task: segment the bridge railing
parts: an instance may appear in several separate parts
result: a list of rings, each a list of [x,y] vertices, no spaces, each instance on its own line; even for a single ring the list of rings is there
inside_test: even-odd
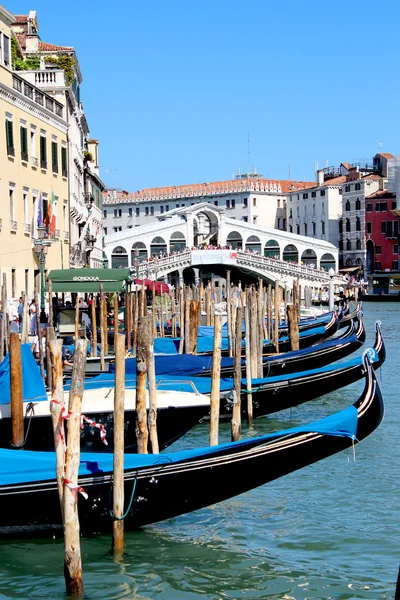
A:
[[[265,268],[269,267],[273,270],[285,271],[288,274],[296,274],[311,277],[316,277],[329,281],[330,278],[328,273],[324,270],[305,266],[289,262],[262,256],[241,251],[237,251],[238,259],[239,259],[256,264]]]

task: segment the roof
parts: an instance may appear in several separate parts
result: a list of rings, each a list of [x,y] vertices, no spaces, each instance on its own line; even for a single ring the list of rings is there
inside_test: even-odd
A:
[[[377,199],[386,198],[391,199],[396,198],[396,194],[388,191],[389,190],[383,189],[385,190],[379,190],[373,193],[366,197],[368,199]]]
[[[28,15],[14,15],[15,19],[15,21],[14,22],[18,24],[26,24],[28,21]]]
[[[302,182],[287,180],[271,180],[263,178],[251,178],[253,179],[227,180],[208,183],[190,184],[157,188],[147,188],[133,193],[117,192],[115,198],[110,196],[110,193],[104,192],[103,197],[106,204],[125,202],[143,201],[180,198],[204,196],[242,192],[288,193],[310,188],[315,187],[316,182]]]
[[[317,186],[319,187],[334,186],[339,185],[346,182],[346,176],[339,176],[334,178],[326,180],[322,185],[323,186]]]
[[[39,50],[44,51],[68,51],[73,52],[75,48],[71,47],[66,47],[52,44],[43,42],[39,40],[38,46]],[[22,49],[26,51],[26,34],[24,33],[15,32],[15,35]]]
[[[379,153],[377,154],[385,158],[389,159],[394,158],[394,157],[395,156],[390,153],[380,153],[382,152]]]
[[[364,175],[361,179],[366,180],[376,180],[376,181],[384,179],[383,178],[383,177],[379,175],[375,174],[366,174],[368,175]]]
[[[103,285],[103,291],[108,293],[121,291],[126,283],[131,281],[130,270],[125,268],[115,269],[99,269],[85,268],[83,269],[73,269],[53,270],[47,275],[47,280],[52,280],[52,292],[100,292],[100,285]]]

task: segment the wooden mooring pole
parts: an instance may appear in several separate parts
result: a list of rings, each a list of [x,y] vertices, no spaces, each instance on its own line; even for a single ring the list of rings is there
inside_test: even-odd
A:
[[[65,461],[64,494],[64,571],[67,593],[72,596],[81,597],[84,590],[82,574],[82,567],[80,545],[80,527],[78,513],[78,493],[77,489],[80,458],[81,405],[84,387],[87,347],[87,341],[79,338],[75,343],[75,350],[69,396],[69,403],[68,410],[71,414],[68,424],[68,441]]]
[[[250,327],[249,308],[248,303],[246,300],[246,293],[242,292],[242,297],[244,301],[245,329],[245,351],[246,373],[247,406],[247,415],[248,423],[251,424],[253,419],[253,403],[251,389],[252,391],[251,364],[250,332]]]
[[[150,337],[148,357],[148,385],[149,403],[148,424],[149,436],[151,445],[152,453],[157,455],[159,452],[159,447],[157,431],[157,412],[156,389],[155,361],[154,354],[154,340]]]
[[[11,406],[11,418],[12,432],[11,445],[15,448],[22,448],[24,441],[24,423],[23,406],[22,383],[22,368],[19,333],[10,333],[10,384]]]
[[[124,523],[123,519],[124,505],[124,435],[125,381],[125,335],[117,334],[114,339],[115,349],[115,379],[114,402],[114,449],[113,472],[113,547],[114,555],[122,555],[124,548]]]
[[[221,357],[222,322],[221,314],[214,314],[214,337],[213,354],[211,374],[210,416],[210,446],[218,445],[219,416],[220,406],[220,379]]]
[[[148,369],[150,340],[152,337],[152,320],[151,316],[148,317],[140,316],[138,320],[137,342],[136,365],[136,426],[137,452],[145,454],[148,452],[148,438],[147,421],[146,398],[146,382]]]
[[[105,332],[104,323],[104,319],[106,319],[106,316],[104,316],[104,300],[103,287],[104,286],[100,285],[100,295],[99,302],[100,314],[99,312],[100,320],[99,324],[100,328],[100,342],[101,346],[100,351],[100,369],[104,372],[105,364],[105,335],[107,335],[107,332]]]
[[[52,376],[53,387],[51,398],[57,402],[51,402],[50,407],[52,422],[55,447],[56,461],[56,472],[57,484],[63,521],[64,523],[64,480],[65,458],[65,441],[64,420],[62,416],[62,411],[65,406],[63,384],[62,344],[62,339],[56,340],[54,339],[49,341],[49,346],[53,378]]]

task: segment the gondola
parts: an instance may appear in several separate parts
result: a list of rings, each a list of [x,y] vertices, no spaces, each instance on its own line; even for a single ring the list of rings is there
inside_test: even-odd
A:
[[[384,415],[383,399],[377,380],[367,356],[363,356],[366,378],[364,391],[356,402],[348,408],[316,422],[255,438],[247,438],[238,442],[160,455],[125,455],[125,483],[126,515],[124,521],[125,530],[132,530],[205,507],[238,495],[356,445],[376,430]],[[53,453],[37,453],[2,449],[0,455],[0,538],[33,535],[52,535],[62,532],[61,517],[55,473],[55,458]],[[113,521],[111,510],[113,456],[103,454],[81,454],[80,460],[79,483],[88,495],[87,501],[79,497],[78,507],[82,534],[111,531]]]
[[[265,356],[263,360],[264,368],[264,376],[298,372],[307,369],[321,367],[346,357],[362,346],[366,338],[364,325],[361,319],[357,321],[356,332],[352,319],[348,324],[347,331],[337,338],[320,343],[301,350]],[[177,359],[168,355],[159,355],[155,357],[155,363],[156,375],[178,375],[204,377],[211,377],[212,356],[196,356],[183,354]],[[233,358],[223,357],[221,361],[221,377],[233,377]],[[125,362],[126,374],[136,374],[136,358],[128,358]],[[245,376],[246,372],[245,359],[242,359],[242,375]],[[111,362],[110,367],[111,374],[115,369],[115,364]]]

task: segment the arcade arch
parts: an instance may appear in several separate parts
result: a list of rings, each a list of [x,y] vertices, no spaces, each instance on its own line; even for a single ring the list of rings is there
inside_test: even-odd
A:
[[[161,255],[159,254],[167,253],[167,245],[164,239],[160,236],[156,236],[151,242],[150,247],[150,255],[152,256]]]
[[[140,263],[141,262],[146,261],[148,257],[148,253],[146,245],[142,242],[138,241],[139,242],[135,242],[132,246],[131,253],[131,263],[133,266],[135,258],[138,258]]]
[[[311,249],[307,249],[305,250],[304,250],[301,256],[301,263],[307,266],[312,266],[316,267],[317,265],[317,256],[315,251]]]
[[[299,254],[298,250],[296,246],[292,244],[288,244],[284,249],[283,252],[283,261],[289,262],[293,262],[298,263],[299,261]]]
[[[186,239],[183,233],[179,232],[173,232],[170,238],[170,252],[183,250],[187,247]]]
[[[326,253],[322,255],[320,262],[320,268],[329,271],[330,267],[336,270],[336,263],[335,259],[332,254],[328,253]]]
[[[126,250],[123,246],[117,246],[112,250],[111,259],[111,268],[128,268],[128,254]]]
[[[256,253],[261,254],[261,242],[258,236],[252,235],[248,237],[246,241],[246,245],[245,249]]]
[[[230,246],[235,249],[242,249],[243,245],[243,239],[241,235],[241,234],[236,231],[233,231],[228,234],[226,241],[227,245]]]
[[[272,239],[266,242],[264,249],[264,256],[267,257],[273,258],[280,259],[280,248],[279,244],[276,240]]]

